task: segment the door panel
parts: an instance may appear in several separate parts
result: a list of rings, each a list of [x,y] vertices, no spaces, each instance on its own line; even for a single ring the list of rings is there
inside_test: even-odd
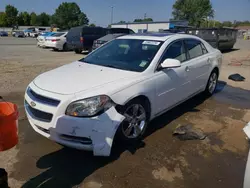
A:
[[[179,60],[182,64],[181,63],[181,67],[175,68],[164,69],[160,71],[155,73],[156,75],[156,98],[157,102],[158,110],[159,113],[164,110],[169,108],[183,100],[187,98],[191,90],[190,91],[190,87],[189,72],[190,72],[189,63],[183,63],[187,60],[186,51],[184,45],[183,40],[178,40],[173,42],[172,42],[166,49],[160,61],[161,63],[166,59],[175,59]]]
[[[203,48],[200,41],[193,39],[187,39],[189,40],[185,40],[185,43],[188,54],[189,60],[187,63],[190,65],[190,71],[189,76],[190,84],[192,89],[191,94],[192,94],[200,90],[206,86],[210,63],[209,55]]]
[[[187,71],[185,71],[186,67],[182,66],[177,68],[171,69],[165,69],[161,71],[156,73],[155,81],[156,89],[157,107],[158,107],[157,111],[159,113],[164,110],[169,108],[187,97],[186,94],[188,92],[190,85],[190,83],[187,78]]]

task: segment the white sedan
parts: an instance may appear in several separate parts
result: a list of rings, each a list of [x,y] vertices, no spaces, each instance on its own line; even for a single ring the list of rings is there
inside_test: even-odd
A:
[[[138,34],[123,36],[109,42],[91,53],[85,58],[42,74],[36,78],[29,85],[25,94],[25,107],[28,119],[34,130],[40,134],[54,141],[66,146],[82,150],[92,150],[95,156],[109,156],[115,135],[121,140],[128,142],[133,142],[143,137],[149,121],[197,94],[202,92],[207,95],[212,95],[215,90],[222,60],[222,55],[220,51],[211,47],[208,43],[201,39],[192,35],[160,33],[156,34]]]
[[[67,51],[68,49],[67,43],[66,42],[66,38],[67,32],[59,32],[52,35],[53,36],[45,37],[45,39],[44,46],[48,48],[51,48],[55,50],[60,50]]]

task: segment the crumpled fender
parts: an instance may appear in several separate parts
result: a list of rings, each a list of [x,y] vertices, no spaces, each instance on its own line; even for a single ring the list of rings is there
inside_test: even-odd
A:
[[[120,114],[116,111],[115,107],[112,107],[107,111],[103,114],[102,114],[100,119],[96,119],[98,120],[93,127],[92,131],[93,133],[91,137],[93,144],[93,152],[94,156],[110,156],[113,140],[117,130],[121,123],[125,118],[124,116]]]

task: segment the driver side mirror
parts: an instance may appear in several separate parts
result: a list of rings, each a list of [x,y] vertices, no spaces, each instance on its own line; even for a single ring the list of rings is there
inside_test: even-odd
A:
[[[174,68],[181,67],[181,62],[179,60],[175,59],[166,59],[162,62],[164,63],[161,63],[161,68],[165,69],[166,68]]]

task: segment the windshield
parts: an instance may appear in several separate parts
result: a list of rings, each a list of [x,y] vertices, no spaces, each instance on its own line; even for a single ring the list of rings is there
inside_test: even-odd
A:
[[[109,67],[120,69],[133,71],[140,72],[144,71],[150,64],[152,60],[162,44],[162,42],[158,41],[143,40],[129,39],[116,39],[101,47],[96,50],[89,55],[85,59],[81,59],[80,61],[92,64]]]

